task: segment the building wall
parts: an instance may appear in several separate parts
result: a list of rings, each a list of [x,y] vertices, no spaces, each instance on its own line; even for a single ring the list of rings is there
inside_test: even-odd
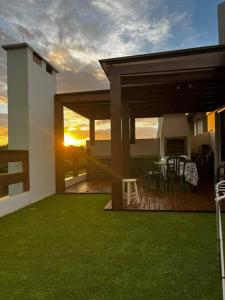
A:
[[[55,71],[50,75],[46,70],[46,62],[42,60],[42,67],[33,61],[33,51],[29,46],[7,49],[8,101],[9,123],[9,150],[29,150],[30,192],[23,193],[22,187],[21,183],[9,186],[9,197],[0,201],[0,215],[11,212],[29,204],[35,202],[55,193],[55,158],[54,135],[54,96],[56,92],[56,76]],[[21,167],[21,163],[9,163],[9,172],[17,172]],[[10,200],[10,204],[6,203]]]
[[[41,67],[33,61],[33,56],[32,51],[28,51],[28,89],[29,111],[29,146],[30,168],[30,186],[32,191],[38,196],[40,190],[47,195],[55,193],[55,158],[54,135],[54,96],[56,92],[56,82],[55,73],[49,74],[46,70],[46,65],[44,61]]]
[[[201,146],[204,144],[210,146],[211,150],[214,152],[215,147],[214,143],[215,137],[215,133],[213,132],[203,132],[205,133],[194,136],[191,137],[191,152],[194,153],[198,153],[202,151]]]
[[[225,2],[224,2],[218,5],[218,26],[219,40],[219,44],[225,44]]]
[[[156,139],[136,139],[135,144],[131,144],[130,152],[131,150],[130,160],[130,176],[135,177],[144,176],[146,170],[148,170],[154,166],[153,162],[159,159],[159,155],[160,151],[159,147],[160,143],[158,138]],[[106,179],[111,177],[111,141],[105,140],[99,141],[95,141],[95,146],[91,146],[88,140],[87,143],[87,147],[89,155],[89,158],[87,162],[87,175],[89,179]]]
[[[161,136],[160,143],[160,156],[164,158],[165,156],[165,148],[164,150],[165,142],[165,138],[187,137],[187,146],[188,158],[192,157],[191,156],[191,147],[190,138],[191,136],[189,126],[187,120],[187,118],[185,114],[168,114],[170,115],[165,115],[163,116],[163,120],[160,129],[160,138]]]
[[[204,132],[201,134],[196,135],[191,137],[191,152],[194,154],[199,153],[202,149],[202,145],[204,144],[209,145],[214,155],[214,173],[216,174],[217,167],[219,162],[218,159],[219,159],[218,152],[219,151],[218,146],[219,146],[218,139],[219,133],[217,124],[218,120],[218,114],[214,112],[211,112],[206,115],[202,113],[194,114],[191,119],[190,123],[190,127],[197,118],[202,116],[203,124],[204,124],[203,128]]]
[[[159,138],[155,139],[136,139],[135,144],[130,144],[131,157],[148,156],[152,156],[159,155],[159,147],[160,145]],[[110,157],[111,155],[111,141],[109,140],[97,140],[99,141],[95,141],[95,145],[91,146],[90,145],[89,141],[87,141],[87,148],[89,152],[90,155],[96,157]]]
[[[27,70],[28,66],[28,62],[27,58],[28,52],[27,48],[23,49],[14,49],[9,51],[7,57],[7,66],[8,94],[8,145],[9,149],[20,150],[28,150],[29,144],[29,128],[28,95],[28,74]]]

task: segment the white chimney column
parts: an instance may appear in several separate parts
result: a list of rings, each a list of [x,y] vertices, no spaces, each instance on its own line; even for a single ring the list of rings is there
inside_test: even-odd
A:
[[[38,54],[28,45],[24,43],[22,44],[8,45],[3,47],[7,52],[8,99],[9,150],[29,150],[30,190],[30,202],[38,201],[42,198],[55,193],[55,159],[54,136],[54,96],[56,92],[56,70],[43,58]],[[22,192],[22,184],[17,184],[9,187],[9,196],[21,192]],[[20,166],[16,163],[11,163],[9,167],[10,171],[16,171]]]

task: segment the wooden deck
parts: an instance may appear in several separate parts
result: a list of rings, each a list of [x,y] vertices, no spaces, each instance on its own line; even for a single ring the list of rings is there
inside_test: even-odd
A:
[[[71,186],[66,189],[66,193],[97,193],[95,194],[102,193],[111,193],[111,184],[109,180],[97,180],[91,179],[93,180],[86,180],[79,183],[75,184]]]
[[[215,211],[214,196],[213,189],[207,188],[203,186],[201,188],[199,187],[194,191],[188,187],[185,192],[181,192],[178,188],[172,193],[160,192],[156,190],[146,190],[143,184],[140,180],[138,185],[140,200],[140,204],[132,203],[128,208],[124,202],[124,209],[130,211],[178,211],[183,212],[210,212]],[[105,180],[89,180],[76,184],[66,189],[66,193],[111,193],[111,185],[109,181]],[[104,209],[107,210],[111,210],[112,208],[111,201],[109,201]]]

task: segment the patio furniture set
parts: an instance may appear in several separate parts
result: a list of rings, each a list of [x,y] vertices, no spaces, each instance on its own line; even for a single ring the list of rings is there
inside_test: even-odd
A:
[[[163,159],[154,163],[156,167],[146,172],[144,181],[146,189],[150,189],[154,186],[154,182],[159,191],[170,192],[174,192],[175,186],[179,186],[181,191],[185,191],[186,182],[193,186],[193,187],[197,186],[198,182],[198,172],[197,167],[195,162],[187,160],[184,156],[172,156],[167,158],[167,160]]]
[[[187,182],[193,187],[197,186],[198,182],[198,172],[197,167],[195,162],[187,160],[184,156],[172,156],[167,158],[167,160],[163,159],[159,161],[155,161],[153,167],[145,173],[144,178],[144,189],[149,191],[152,189],[156,189],[161,192],[173,193],[176,187],[178,186],[180,191],[185,192]],[[137,182],[137,179],[133,178],[123,179],[123,197],[125,206],[129,207],[132,204],[140,205],[140,199]]]

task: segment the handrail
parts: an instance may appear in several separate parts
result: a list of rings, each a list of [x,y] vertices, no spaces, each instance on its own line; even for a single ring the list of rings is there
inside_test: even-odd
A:
[[[14,173],[0,174],[0,187],[8,186],[9,185],[22,182],[23,184],[23,191],[29,191],[30,187],[29,178],[29,151],[25,150],[0,150],[0,163],[18,162],[22,162],[23,166],[23,171],[21,172]]]
[[[218,245],[217,246],[218,250],[218,254],[219,258],[221,275],[222,291],[223,300],[225,300],[225,275],[224,256],[223,236],[222,228],[221,211],[221,206],[220,206],[222,201],[225,200],[225,181],[222,181],[215,185],[216,197],[215,196],[216,211],[216,215],[217,235],[217,241]]]

